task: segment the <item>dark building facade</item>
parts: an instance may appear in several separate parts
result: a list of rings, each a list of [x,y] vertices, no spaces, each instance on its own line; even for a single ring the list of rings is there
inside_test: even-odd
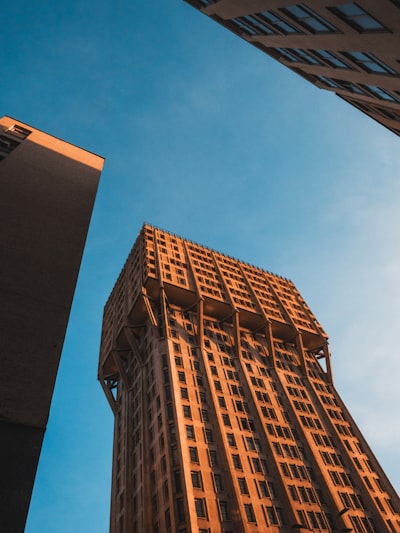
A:
[[[99,378],[115,416],[111,510],[111,533],[222,533],[256,532],[285,533],[299,531],[380,533],[400,531],[400,503],[397,495],[334,387],[327,336],[291,281],[148,225],[144,225],[128,258],[105,307],[99,367]]]
[[[23,533],[43,438],[45,432],[56,375],[87,232],[103,162],[102,158],[12,118],[4,116],[0,120],[0,339],[0,530],[5,533]]]
[[[301,2],[282,0],[185,0],[185,1],[317,86],[333,92],[389,129],[400,136],[400,0],[360,0],[356,2],[347,2],[343,0],[308,0]]]

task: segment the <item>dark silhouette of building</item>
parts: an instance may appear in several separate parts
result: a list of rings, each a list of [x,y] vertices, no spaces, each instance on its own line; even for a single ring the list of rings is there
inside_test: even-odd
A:
[[[186,0],[185,1],[317,86],[333,92],[400,136],[400,0],[360,0],[356,2],[347,2],[343,0],[308,0],[301,2],[284,0]]]
[[[10,117],[2,117],[0,123],[0,325],[0,530],[5,533],[19,533],[24,531],[32,489],[49,412],[51,399],[74,291],[95,196],[103,162],[102,158],[54,137]]]
[[[105,306],[99,367],[99,377],[115,416],[111,516],[111,533],[140,532],[216,533],[317,531],[326,532],[394,533],[400,530],[400,500],[333,385],[327,336],[291,281],[148,225],[144,225]]]

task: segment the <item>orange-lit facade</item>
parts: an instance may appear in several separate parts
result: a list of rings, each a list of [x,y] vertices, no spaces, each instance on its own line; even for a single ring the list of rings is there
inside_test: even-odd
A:
[[[105,307],[99,368],[99,377],[115,416],[111,516],[111,533],[144,532],[212,533],[320,531],[327,532],[394,533],[400,531],[399,498],[334,388],[326,334],[291,281],[148,225],[144,225]]]
[[[185,0],[185,1],[317,86],[333,92],[391,130],[396,136],[400,134],[400,0],[360,0],[353,2],[342,0],[307,0],[303,2],[284,0]]]

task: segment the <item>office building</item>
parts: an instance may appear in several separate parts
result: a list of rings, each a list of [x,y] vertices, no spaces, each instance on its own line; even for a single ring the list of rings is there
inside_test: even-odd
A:
[[[190,533],[289,532],[296,531],[394,533],[400,530],[400,503],[397,495],[334,387],[327,336],[291,281],[145,224],[142,229],[105,307],[99,367],[99,378],[115,416],[111,510],[111,533]]]
[[[389,129],[400,136],[400,0],[360,0],[356,2],[347,2],[343,0],[307,0],[301,3],[285,0],[184,0],[197,9],[320,88],[333,92]]]
[[[0,487],[1,531],[5,533],[23,533],[43,438],[46,427],[56,375],[92,209],[103,163],[102,158],[5,115],[0,120],[0,321],[1,327],[0,368]]]

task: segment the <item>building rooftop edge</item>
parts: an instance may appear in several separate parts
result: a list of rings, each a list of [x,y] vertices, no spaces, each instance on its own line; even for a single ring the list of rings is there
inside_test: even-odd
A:
[[[51,137],[58,140],[75,147],[81,150],[101,159],[105,162],[106,158],[92,151],[82,147],[78,145],[55,135],[49,133],[44,130],[31,125],[12,116],[8,115],[4,115],[0,117],[0,121],[3,119],[9,119],[15,121],[20,124],[26,126]]]

